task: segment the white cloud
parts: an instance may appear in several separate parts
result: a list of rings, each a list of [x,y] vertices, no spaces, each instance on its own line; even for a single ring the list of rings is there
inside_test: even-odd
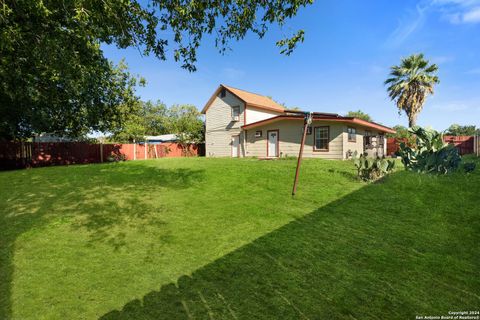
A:
[[[476,23],[480,23],[480,0],[432,0],[431,5],[441,12],[442,18],[448,21],[453,24],[464,24],[468,23],[472,24]]]
[[[414,11],[412,11],[399,21],[397,28],[391,33],[387,40],[387,45],[391,47],[396,47],[402,44],[412,34],[422,26],[425,20],[425,16],[428,6],[417,5]]]
[[[434,0],[430,2],[434,5],[454,5],[467,6],[471,6],[479,3],[480,1],[476,0]]]
[[[475,8],[467,12],[463,15],[463,21],[467,23],[479,23],[480,21],[480,7],[476,8]]]
[[[415,6],[415,10],[411,10],[400,20],[396,29],[391,33],[386,42],[387,46],[392,47],[397,47],[404,43],[408,38],[422,27],[427,17],[428,13],[435,11],[440,14],[441,18],[453,24],[473,24],[480,23],[480,0],[424,0]]]

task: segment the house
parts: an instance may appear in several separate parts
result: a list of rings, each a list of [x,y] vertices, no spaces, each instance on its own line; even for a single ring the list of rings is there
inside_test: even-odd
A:
[[[208,101],[202,111],[205,116],[205,145],[207,157],[249,157],[272,158],[298,155],[303,131],[304,115],[294,111],[288,110],[268,97],[224,85],[220,85]],[[355,152],[360,153],[366,152],[371,156],[383,156],[386,152],[386,143],[385,134],[396,132],[390,128],[376,123],[352,117],[344,117],[337,114],[314,112],[312,124],[308,127],[304,150],[304,157],[332,159],[347,159]]]
[[[160,144],[166,142],[177,142],[178,140],[177,136],[174,134],[163,134],[165,135],[151,136],[145,136],[145,142],[149,144]]]
[[[67,137],[51,133],[40,133],[42,134],[35,135],[33,138],[33,142],[48,143],[68,142],[73,142],[76,140],[73,138]]]

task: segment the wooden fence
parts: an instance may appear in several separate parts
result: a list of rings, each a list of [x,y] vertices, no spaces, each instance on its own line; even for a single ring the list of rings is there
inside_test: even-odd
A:
[[[0,169],[10,169],[30,167],[39,167],[44,166],[95,163],[111,161],[115,159],[133,160],[152,159],[166,157],[178,157],[203,155],[203,145],[192,145],[187,151],[179,143],[143,144],[92,144],[81,142],[34,143],[28,142],[0,142]]]
[[[480,135],[476,135],[474,138],[474,152],[478,158],[480,155]]]
[[[469,154],[478,153],[477,149],[479,144],[476,137],[472,136],[444,136],[443,138],[444,142],[454,144],[457,149],[461,155]],[[387,141],[387,154],[392,155],[396,153],[399,149],[399,145],[401,141],[406,141],[406,139],[388,138]]]

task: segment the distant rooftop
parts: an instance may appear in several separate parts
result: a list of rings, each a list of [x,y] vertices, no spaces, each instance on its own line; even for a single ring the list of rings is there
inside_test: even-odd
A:
[[[148,141],[153,141],[151,140],[164,142],[171,141],[175,141],[177,140],[177,136],[174,134],[163,134],[165,135],[149,136],[145,136],[145,140]]]

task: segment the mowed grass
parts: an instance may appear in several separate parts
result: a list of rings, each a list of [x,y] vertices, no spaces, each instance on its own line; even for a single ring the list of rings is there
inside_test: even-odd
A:
[[[262,161],[251,159],[190,159],[166,159],[95,165],[44,168],[0,173],[0,319],[357,319],[412,319],[417,315],[439,315],[454,310],[478,310],[480,303],[480,173],[439,176],[418,175],[400,170],[378,183],[366,184],[357,180],[352,162],[312,160],[304,160],[297,197],[290,196],[296,160]]]

